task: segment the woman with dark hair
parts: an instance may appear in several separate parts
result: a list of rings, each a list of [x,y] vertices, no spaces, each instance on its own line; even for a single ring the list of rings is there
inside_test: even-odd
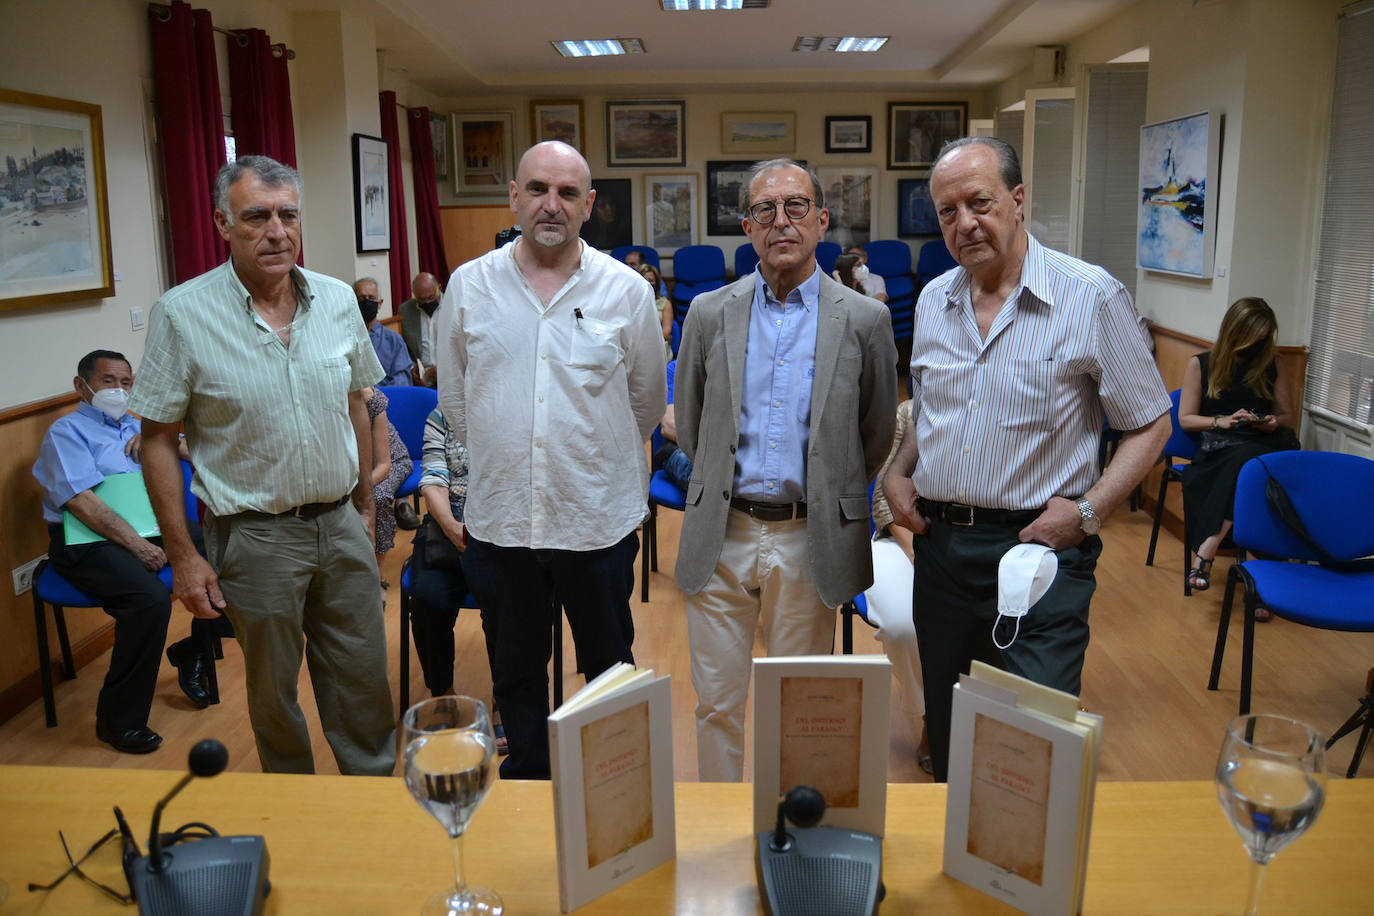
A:
[[[1194,461],[1184,469],[1182,482],[1187,542],[1198,558],[1187,578],[1192,589],[1203,590],[1209,588],[1211,567],[1218,548],[1232,526],[1236,483],[1242,466],[1251,458],[1274,451],[1300,447],[1292,427],[1295,420],[1288,382],[1276,371],[1276,318],[1270,306],[1260,297],[1239,298],[1226,312],[1212,351],[1200,354],[1188,362],[1180,395],[1179,424],[1186,432],[1201,433],[1201,444]]]

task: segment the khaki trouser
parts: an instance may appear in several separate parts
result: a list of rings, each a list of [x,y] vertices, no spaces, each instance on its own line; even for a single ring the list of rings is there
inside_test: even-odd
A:
[[[373,549],[361,519],[348,502],[337,508],[310,520],[247,513],[225,517],[206,516],[207,555],[216,571],[245,660],[248,708],[262,767],[265,772],[314,773],[314,761],[306,722],[296,695],[301,662],[305,656],[321,722],[341,773],[390,776],[395,764],[395,723],[387,667],[387,646],[378,573]]]

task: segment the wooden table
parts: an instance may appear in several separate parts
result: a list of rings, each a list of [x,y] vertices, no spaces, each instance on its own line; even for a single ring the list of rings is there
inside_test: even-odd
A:
[[[404,914],[417,912],[424,900],[451,880],[452,857],[442,829],[414,803],[400,778],[231,774],[193,782],[167,807],[164,830],[194,819],[207,821],[225,834],[264,834],[268,843],[273,888],[267,911],[274,914]],[[1200,782],[1105,782],[1098,786],[1085,905],[1087,914],[1213,914],[1238,911],[1244,903],[1249,859],[1220,810],[1212,783]],[[28,893],[27,881],[50,881],[67,867],[56,833],[62,828],[77,855],[114,824],[110,806],[118,802],[143,844],[152,808],[179,776],[171,771],[0,766],[0,876],[10,887],[3,913],[129,913],[74,876],[50,893]],[[676,786],[678,859],[591,903],[578,913],[721,914],[761,912],[752,862],[750,785],[681,783]],[[1262,898],[1265,914],[1374,913],[1374,872],[1369,867],[1370,829],[1374,822],[1374,780],[1331,780],[1326,807],[1315,827],[1270,864]],[[536,782],[499,782],[469,828],[465,849],[469,880],[498,889],[510,914],[557,914],[558,899],[550,785]],[[885,914],[1012,913],[1012,909],[941,874],[945,788],[927,784],[890,785],[884,862]],[[118,851],[112,842],[89,862],[92,876],[119,886]]]

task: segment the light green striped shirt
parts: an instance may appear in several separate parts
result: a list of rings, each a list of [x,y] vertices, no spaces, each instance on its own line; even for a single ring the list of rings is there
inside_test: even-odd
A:
[[[278,513],[302,504],[337,500],[351,491],[357,479],[357,443],[348,410],[348,393],[375,384],[384,377],[350,287],[338,280],[296,267],[291,275],[300,299],[288,348],[253,309],[250,295],[228,262],[166,292],[150,313],[146,346],[130,402],[130,410],[158,423],[183,421],[195,474],[192,489],[215,515],[225,516],[249,510]]]

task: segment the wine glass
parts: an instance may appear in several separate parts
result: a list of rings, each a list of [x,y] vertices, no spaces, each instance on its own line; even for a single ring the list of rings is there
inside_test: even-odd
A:
[[[498,916],[505,911],[501,898],[493,890],[467,885],[463,871],[462,836],[471,818],[491,788],[494,777],[495,741],[487,707],[482,701],[466,696],[443,696],[418,702],[407,710],[403,718],[405,744],[404,774],[407,787],[418,803],[446,828],[453,842],[456,879],[454,886],[431,897],[422,908],[422,916],[466,916],[471,913]]]
[[[1215,779],[1220,804],[1251,855],[1251,882],[1244,916],[1255,915],[1264,867],[1280,849],[1298,838],[1314,823],[1324,803],[1326,777],[1324,767],[1325,736],[1299,721],[1275,715],[1240,715],[1229,722],[1218,759]]]

